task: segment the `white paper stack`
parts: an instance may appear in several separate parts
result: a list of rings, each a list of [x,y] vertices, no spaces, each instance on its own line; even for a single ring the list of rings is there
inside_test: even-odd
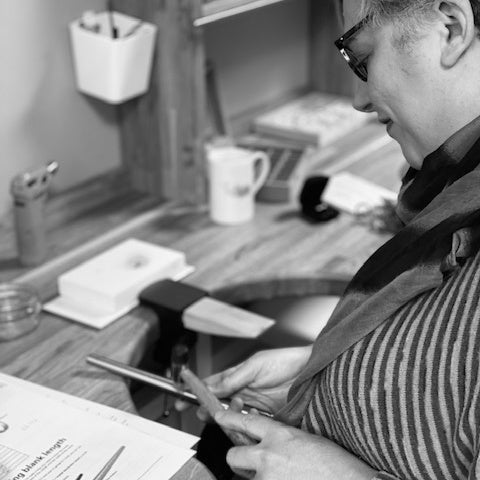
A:
[[[100,405],[35,385],[7,375],[0,373],[0,388],[2,400],[2,411],[0,455],[1,479],[43,480],[60,479],[85,479],[104,478],[123,480],[169,480],[196,453],[190,448],[196,441],[195,437],[191,438],[162,425]]]
[[[186,264],[185,253],[135,239],[128,239],[59,276],[58,281],[59,296],[44,306],[44,310],[98,328],[102,328],[126,313],[138,304],[138,294],[146,287],[156,281],[167,278],[179,280],[193,271],[193,267]]]
[[[342,172],[330,177],[326,186],[322,194],[322,200],[326,203],[341,210],[352,214],[382,206],[387,201],[395,203],[397,199],[397,193],[382,187],[365,179],[347,172]]]

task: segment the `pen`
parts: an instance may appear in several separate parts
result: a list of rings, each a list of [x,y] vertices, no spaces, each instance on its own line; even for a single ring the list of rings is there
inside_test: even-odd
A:
[[[112,0],[107,0],[107,5],[108,17],[110,26],[111,36],[114,40],[118,38],[118,31],[116,25],[115,27],[114,18],[112,4]]]
[[[81,475],[78,475],[78,478],[77,476],[75,480],[81,480],[81,479],[83,476],[83,474],[79,474]]]
[[[143,23],[144,22],[140,21],[136,23],[121,37],[124,38],[128,37],[134,34],[143,24]]]
[[[125,448],[125,446],[121,446],[107,462],[102,468],[99,473],[95,476],[93,480],[103,480],[110,470],[114,464]]]

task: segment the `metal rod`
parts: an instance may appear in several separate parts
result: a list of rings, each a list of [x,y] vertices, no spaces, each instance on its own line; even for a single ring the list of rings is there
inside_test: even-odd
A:
[[[212,23],[219,20],[233,16],[246,12],[267,6],[272,4],[279,3],[286,0],[256,0],[239,6],[230,8],[223,11],[218,12],[206,15],[202,17],[197,18],[193,23],[194,26],[197,27]]]
[[[108,358],[97,354],[89,354],[86,359],[87,363],[94,365],[121,376],[136,380],[153,386],[182,400],[197,405],[201,405],[196,395],[186,390],[168,378],[157,375],[151,373]],[[220,401],[224,409],[228,408],[230,402]],[[270,413],[259,410],[260,414],[271,417]],[[246,410],[242,412],[247,414],[251,406],[245,405]]]

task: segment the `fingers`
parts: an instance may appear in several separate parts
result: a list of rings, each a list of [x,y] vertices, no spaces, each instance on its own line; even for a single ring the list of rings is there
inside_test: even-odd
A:
[[[206,409],[202,407],[199,407],[196,412],[196,414],[197,418],[203,422],[208,423],[206,422],[212,423],[212,419],[210,415]]]
[[[243,400],[237,396],[232,398],[229,407],[231,409],[235,412],[242,412],[244,405]],[[203,407],[199,406],[196,411],[197,418],[203,422],[208,422],[213,420],[207,410]],[[181,400],[176,400],[174,404],[176,411],[183,412],[192,406],[189,402],[185,402]],[[252,412],[254,410],[258,413],[257,409],[251,409]]]
[[[208,412],[205,408],[201,406],[197,406],[196,414],[197,418],[203,422],[208,422],[212,421],[212,419]],[[181,413],[187,410],[192,407],[192,403],[182,401],[177,399],[174,403],[175,410]],[[235,411],[241,411],[241,407],[239,410],[235,408]]]
[[[234,397],[233,397],[230,403],[229,407],[232,411],[240,413],[242,410],[244,406],[244,402],[243,401],[240,397],[236,396]]]
[[[257,469],[257,464],[259,456],[258,449],[254,446],[245,446],[241,447],[234,447],[229,450],[227,454],[226,460],[232,470],[244,478],[253,478],[254,474]]]
[[[247,362],[243,362],[243,363],[207,378],[205,382],[213,393],[220,397],[225,397],[230,396],[241,390],[250,384],[255,379],[255,373],[252,368],[249,368]]]
[[[247,479],[253,479],[255,476],[256,472],[252,470],[243,470],[232,468],[231,468],[234,473],[239,477]]]
[[[231,410],[226,410],[228,411],[218,412],[215,416],[215,420],[222,428],[242,433],[253,439],[260,441],[264,438],[268,431],[278,425],[278,422],[262,416],[254,414],[243,414],[235,412]]]
[[[198,407],[196,414],[199,419],[204,422],[211,422],[212,418],[208,412],[204,407]],[[239,397],[234,397],[231,402],[229,408],[236,412],[241,412],[243,408],[244,403],[243,402]]]
[[[239,365],[236,365],[225,370],[211,375],[205,378],[204,377],[204,381],[207,385],[212,386],[218,384],[222,384],[224,381],[229,376],[237,369]]]

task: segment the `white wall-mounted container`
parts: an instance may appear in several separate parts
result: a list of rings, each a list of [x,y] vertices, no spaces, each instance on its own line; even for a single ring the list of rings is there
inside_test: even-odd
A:
[[[82,92],[112,104],[118,104],[145,93],[148,89],[150,81],[157,26],[118,12],[103,12],[95,15],[95,24],[84,27],[82,19],[71,22],[69,26],[77,88]]]

